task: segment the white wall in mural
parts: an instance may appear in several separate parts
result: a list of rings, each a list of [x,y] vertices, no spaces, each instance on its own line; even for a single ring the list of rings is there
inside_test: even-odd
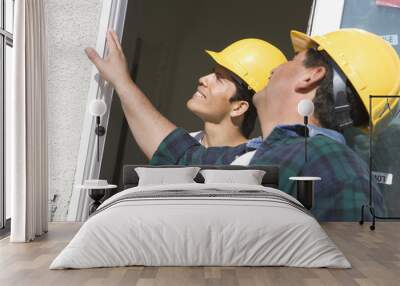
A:
[[[98,32],[98,26],[103,0],[72,1],[68,0],[46,0],[46,8],[49,56],[48,104],[49,120],[49,209],[50,220],[55,221],[66,220],[74,177],[84,116],[86,108],[88,90],[92,66],[84,53],[84,47],[95,45]]]

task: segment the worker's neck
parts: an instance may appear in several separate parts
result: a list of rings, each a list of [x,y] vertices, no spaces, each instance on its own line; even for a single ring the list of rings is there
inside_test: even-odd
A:
[[[235,126],[230,122],[223,121],[222,123],[216,124],[208,122],[205,122],[204,127],[204,135],[202,143],[205,147],[230,146],[231,147],[239,145],[247,142],[247,140],[242,134],[239,127]]]

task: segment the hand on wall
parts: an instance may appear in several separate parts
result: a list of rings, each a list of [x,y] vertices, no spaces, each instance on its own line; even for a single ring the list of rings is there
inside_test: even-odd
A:
[[[100,57],[96,51],[92,48],[86,48],[85,51],[88,57],[97,68],[102,78],[107,81],[111,84],[116,88],[127,83],[131,81],[127,64],[126,59],[117,35],[114,31],[107,31],[107,40],[108,54],[104,59]]]

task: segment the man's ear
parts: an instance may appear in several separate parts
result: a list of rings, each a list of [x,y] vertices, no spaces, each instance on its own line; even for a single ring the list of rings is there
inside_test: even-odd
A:
[[[307,67],[306,71],[300,79],[295,86],[295,91],[299,93],[306,93],[314,89],[325,76],[326,75],[326,71],[325,67],[321,66],[316,67],[308,68]]]
[[[232,106],[230,114],[231,117],[238,117],[244,114],[249,108],[249,103],[246,101],[234,101],[233,103],[232,101]]]

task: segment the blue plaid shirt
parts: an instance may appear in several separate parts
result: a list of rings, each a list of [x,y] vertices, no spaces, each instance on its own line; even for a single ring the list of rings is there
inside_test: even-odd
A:
[[[338,132],[337,131],[319,127],[312,125],[308,125],[309,138],[318,135],[324,135],[340,143],[345,144],[346,144],[346,142],[344,136]],[[256,149],[261,146],[264,140],[261,136],[250,139],[247,143],[247,147]],[[302,125],[279,125],[275,128],[287,129],[290,134],[294,136],[300,136],[299,134],[291,130],[293,127],[297,127],[297,128]]]
[[[258,147],[244,144],[233,147],[216,147],[206,148],[201,145],[185,131],[178,127],[166,137],[160,145],[149,164],[158,165],[168,164],[189,165],[214,164],[224,165],[229,164],[238,156],[250,151],[257,150],[249,165],[279,165],[279,189],[294,196],[296,192],[295,182],[288,180],[292,176],[318,176],[323,179],[315,183],[315,202],[312,211],[317,219],[324,220],[354,221],[358,219],[361,205],[367,201],[369,186],[369,174],[367,165],[358,155],[345,145],[343,137],[339,132],[322,128],[310,127],[308,142],[308,162],[304,158],[304,127],[300,125],[280,126],[274,129],[268,137],[264,139]],[[384,207],[381,193],[374,182],[374,205],[378,214],[384,215]]]

